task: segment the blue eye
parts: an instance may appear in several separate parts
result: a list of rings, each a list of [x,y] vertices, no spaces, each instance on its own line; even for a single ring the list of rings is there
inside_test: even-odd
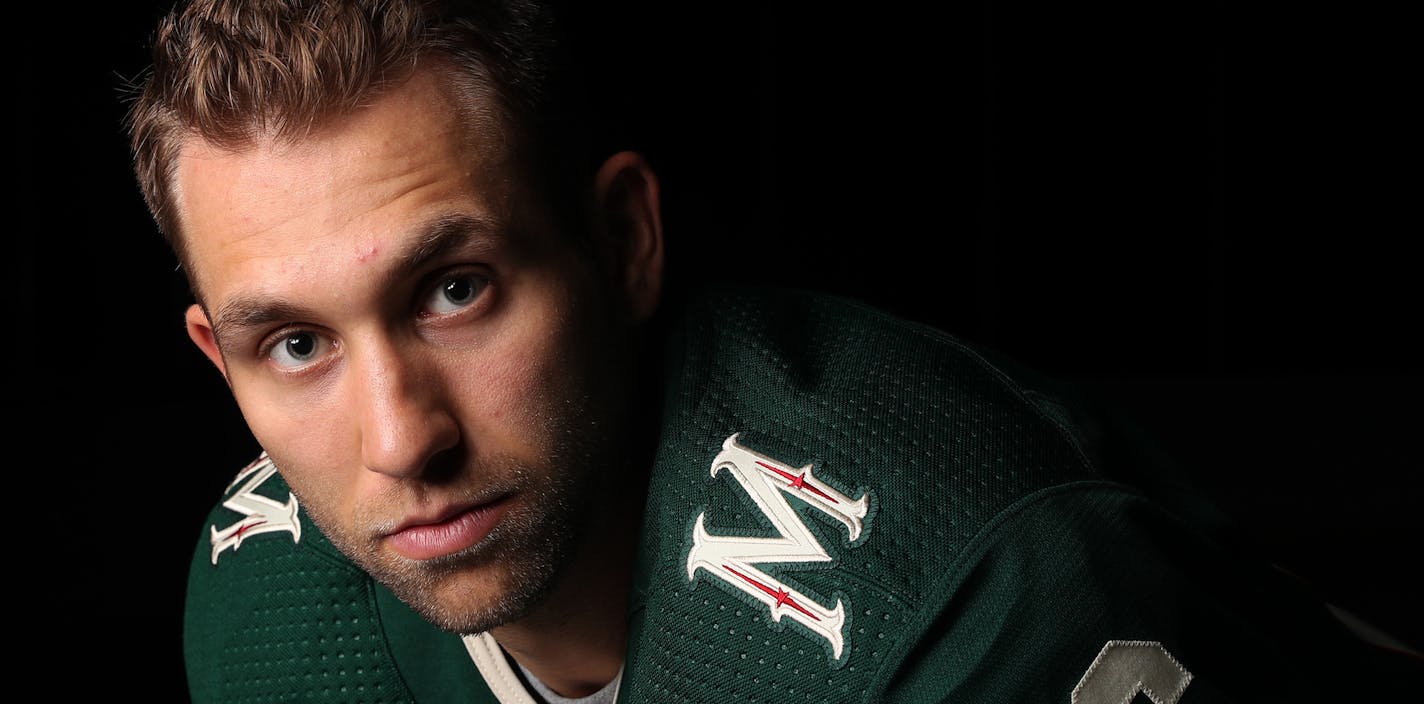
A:
[[[297,368],[315,361],[328,352],[331,346],[331,342],[317,333],[309,331],[299,331],[284,336],[268,351],[268,357],[279,366],[286,368]]]
[[[468,272],[442,277],[431,290],[422,305],[422,313],[434,315],[443,315],[456,312],[475,303],[488,285],[488,281],[484,277]]]

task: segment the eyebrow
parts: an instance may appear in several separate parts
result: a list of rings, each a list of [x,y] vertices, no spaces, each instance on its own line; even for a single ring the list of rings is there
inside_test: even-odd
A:
[[[393,266],[381,276],[383,286],[412,275],[433,261],[455,251],[474,256],[489,256],[498,247],[501,228],[491,219],[467,214],[441,215],[420,227],[417,236],[404,244],[395,256]],[[278,298],[262,295],[239,295],[221,305],[212,319],[214,337],[220,347],[226,347],[224,340],[232,340],[250,330],[281,321],[316,318],[315,311]]]
[[[438,217],[419,229],[421,234],[396,255],[396,262],[386,279],[397,280],[410,276],[426,266],[430,262],[455,251],[477,256],[490,256],[500,242],[502,229],[497,223],[488,218],[466,214],[452,214]]]

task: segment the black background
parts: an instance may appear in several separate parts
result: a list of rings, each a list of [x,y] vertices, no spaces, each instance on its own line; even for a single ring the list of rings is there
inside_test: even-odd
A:
[[[997,2],[910,11],[883,3],[853,12],[814,7],[607,10],[600,18],[620,68],[599,69],[600,83],[662,175],[671,275],[689,280],[720,277],[820,288],[858,297],[1000,351],[1126,408],[1196,475],[1273,559],[1311,581],[1323,594],[1418,647],[1424,644],[1418,563],[1422,467],[1417,454],[1424,371],[1417,349],[1418,113],[1405,111],[1419,76],[1404,63],[1403,16],[1303,5],[1245,11],[1203,3],[1099,3]],[[143,692],[147,701],[178,701],[185,696],[179,639],[185,570],[213,498],[256,449],[223,385],[183,333],[186,290],[134,187],[121,125],[123,85],[146,65],[147,36],[163,5],[113,2],[82,12],[31,7],[10,28],[10,182],[6,364],[12,474],[9,576],[27,657],[73,675],[51,681],[60,691]]]

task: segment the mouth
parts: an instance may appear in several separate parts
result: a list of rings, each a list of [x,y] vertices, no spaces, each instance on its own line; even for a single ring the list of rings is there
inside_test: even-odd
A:
[[[494,500],[479,504],[449,507],[426,517],[418,516],[409,517],[383,539],[387,545],[398,554],[413,560],[427,560],[447,556],[469,548],[477,544],[491,532],[505,513],[509,496],[502,496]]]

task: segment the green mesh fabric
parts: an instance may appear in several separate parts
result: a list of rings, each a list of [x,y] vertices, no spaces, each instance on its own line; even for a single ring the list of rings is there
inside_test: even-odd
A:
[[[1071,436],[982,358],[942,334],[849,302],[809,294],[728,289],[695,302],[671,352],[678,378],[671,380],[642,545],[644,586],[635,620],[645,630],[630,654],[625,702],[814,702],[873,701],[878,673],[895,669],[938,614],[964,548],[996,514],[1036,489],[1094,476]],[[833,663],[823,641],[786,621],[772,623],[766,606],[713,577],[686,578],[692,519],[700,513],[723,534],[766,535],[772,529],[736,482],[708,471],[724,439],[735,432],[740,443],[796,467],[813,462],[816,474],[852,497],[871,491],[874,503],[867,536],[850,546],[844,529],[814,509],[800,512],[835,561],[829,565],[768,567],[769,573],[827,606],[842,598],[850,618],[844,631],[849,655]]]
[[[269,534],[246,540],[237,550],[220,553],[217,566],[210,563],[210,545],[199,545],[191,571],[185,640],[191,690],[195,700],[237,702],[306,701],[353,702],[402,702],[410,699],[385,649],[368,580],[362,572],[336,554],[319,532],[304,519],[302,542],[294,544],[289,533]],[[213,525],[225,526],[242,517],[220,506],[209,519]],[[283,491],[279,477],[272,478],[270,490]],[[215,663],[213,668],[193,667],[199,663]]]
[[[492,701],[455,636],[435,630],[339,554],[304,514],[299,543],[287,531],[256,535],[220,553],[214,566],[206,526],[227,527],[243,516],[219,505],[210,515],[190,568],[185,620],[184,648],[190,692],[194,702],[329,702],[378,704],[421,701]],[[285,502],[289,490],[278,475],[259,486],[259,493]]]

